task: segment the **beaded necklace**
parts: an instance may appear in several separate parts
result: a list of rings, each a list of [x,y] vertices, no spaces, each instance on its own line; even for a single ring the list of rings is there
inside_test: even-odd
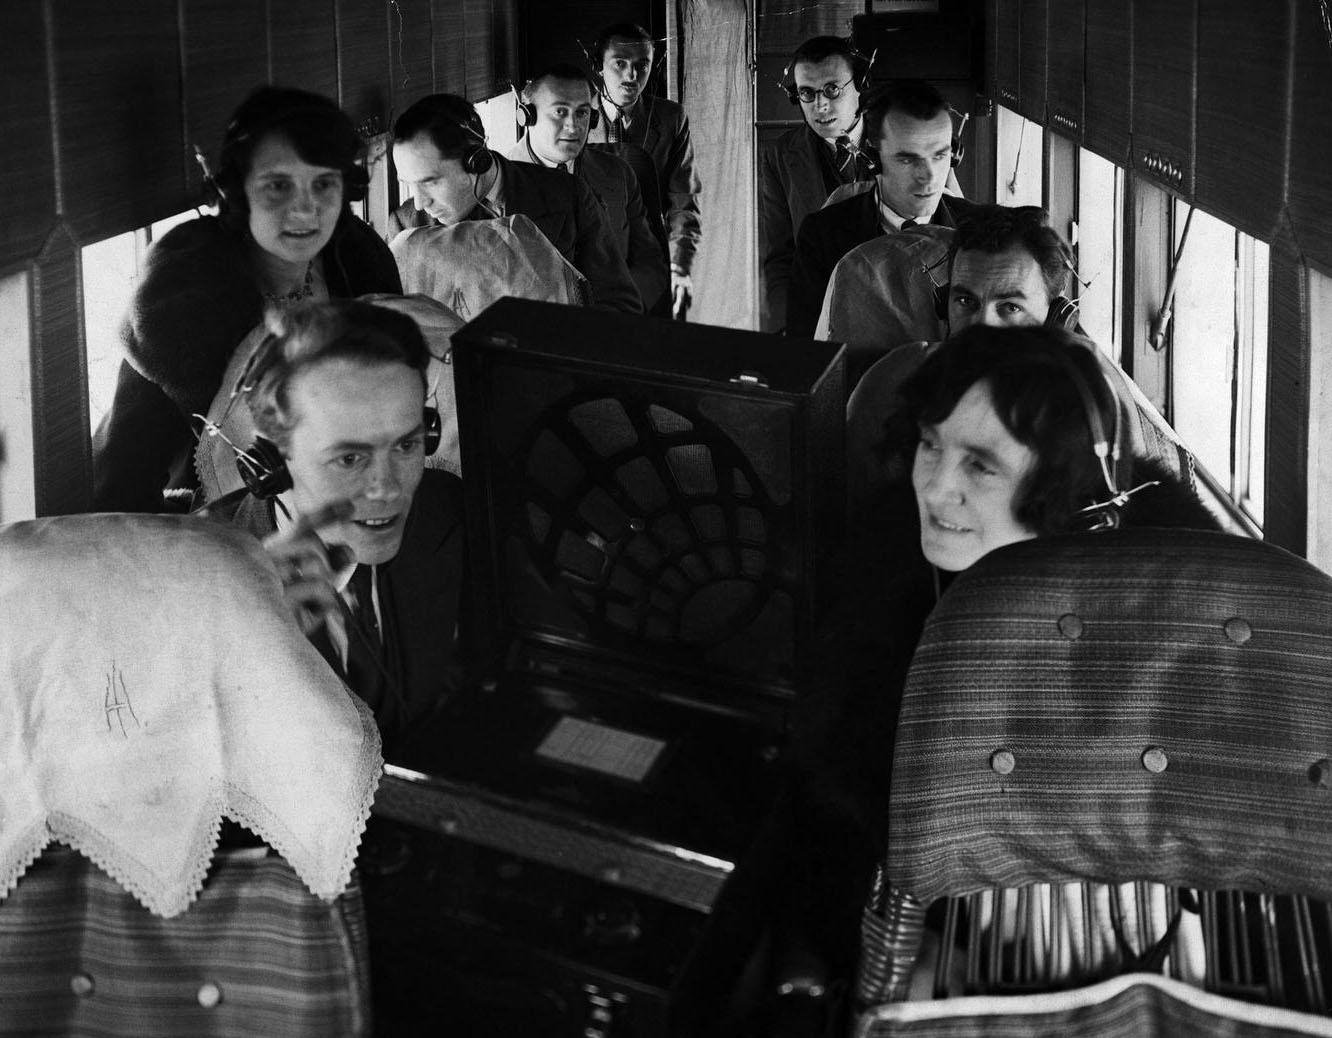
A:
[[[307,266],[302,284],[299,288],[284,294],[278,294],[265,291],[262,293],[265,301],[270,305],[284,308],[302,300],[313,296],[313,260]]]

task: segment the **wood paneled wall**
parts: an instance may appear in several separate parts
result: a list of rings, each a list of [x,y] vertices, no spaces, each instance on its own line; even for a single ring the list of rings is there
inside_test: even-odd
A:
[[[1270,241],[1287,225],[1303,259],[1332,271],[1332,108],[1325,99],[1332,84],[1332,37],[1319,0],[1177,0],[990,0],[991,91],[995,99],[1190,201],[1254,236]]]
[[[137,0],[132,6],[92,0],[6,0],[4,33],[0,33],[0,113],[7,137],[0,164],[0,270],[34,262],[48,238],[63,224],[79,246],[146,225],[203,200],[201,177],[191,154],[194,143],[214,156],[230,112],[252,87],[268,82],[303,87],[336,99],[367,132],[383,132],[392,114],[433,90],[449,90],[477,98],[497,93],[519,76],[518,0],[168,0]]]
[[[4,0],[4,31],[0,33],[0,116],[7,135],[0,159],[0,271],[29,270],[37,514],[80,512],[88,502],[91,469],[81,283],[81,248],[209,201],[192,150],[196,143],[214,159],[230,113],[251,89],[266,82],[301,87],[337,99],[367,135],[386,131],[394,114],[428,92],[452,91],[477,99],[498,93],[520,76],[518,0],[137,0],[132,5],[92,0]]]

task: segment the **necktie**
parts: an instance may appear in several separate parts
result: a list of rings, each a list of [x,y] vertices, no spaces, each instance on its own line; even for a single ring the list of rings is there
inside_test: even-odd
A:
[[[354,599],[347,616],[348,638],[346,676],[349,686],[377,713],[384,699],[384,672],[382,640],[374,609],[372,588],[373,570],[371,566],[357,565],[350,582]]]
[[[623,118],[617,115],[614,119],[610,121],[607,127],[607,143],[622,143],[624,131]]]
[[[919,222],[913,218],[908,218],[902,221],[900,229],[904,231],[914,227],[919,226]]]

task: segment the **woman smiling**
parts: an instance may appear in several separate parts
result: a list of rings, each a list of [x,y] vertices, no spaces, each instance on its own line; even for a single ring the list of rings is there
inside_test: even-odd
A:
[[[219,213],[179,225],[154,244],[121,334],[126,353],[111,408],[94,436],[94,509],[110,511],[160,511],[165,507],[164,488],[190,490],[198,483],[190,461],[194,440],[191,418],[208,410],[235,347],[259,322],[265,309],[305,299],[323,300],[374,292],[401,293],[397,264],[377,234],[350,212],[349,203],[364,197],[367,181],[364,144],[348,116],[329,99],[297,89],[261,86],[239,106],[227,128],[213,185],[219,197]]]
[[[858,945],[860,913],[873,867],[883,854],[898,709],[911,659],[926,617],[953,575],[1005,546],[1046,536],[1118,526],[1217,528],[1217,524],[1188,487],[1152,461],[1115,455],[1123,403],[1102,374],[1091,343],[1053,329],[972,327],[939,346],[904,385],[901,395],[909,421],[901,441],[888,447],[911,472],[911,490],[896,483],[854,522],[842,599],[826,628],[819,678],[793,734],[801,770],[793,825],[787,945],[828,965],[822,985],[851,977]]]

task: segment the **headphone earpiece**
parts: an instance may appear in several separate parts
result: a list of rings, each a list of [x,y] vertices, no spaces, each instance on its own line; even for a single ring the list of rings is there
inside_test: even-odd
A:
[[[423,440],[423,447],[425,456],[432,456],[439,447],[442,437],[442,419],[439,410],[432,406],[425,406],[423,416],[424,433]]]
[[[292,479],[285,460],[277,446],[270,440],[262,436],[256,436],[251,447],[246,451],[236,450],[235,454],[238,473],[247,490],[257,498],[267,500],[274,498],[292,487]]]
[[[849,60],[853,80],[859,93],[864,96],[870,86],[873,63],[877,54],[877,48],[867,57],[857,49],[851,38],[846,38],[848,52],[844,56]],[[797,57],[793,55],[782,70],[779,85],[792,105],[799,104],[798,88],[793,79],[794,68],[797,62]]]
[[[269,500],[292,488],[293,481],[285,459],[276,444],[262,435],[256,435],[250,449],[243,451],[236,448],[235,456],[238,473],[247,490],[260,500]],[[423,452],[427,458],[437,451],[442,439],[442,420],[439,410],[431,405],[423,409]]]
[[[1052,299],[1043,324],[1047,327],[1070,331],[1075,331],[1078,323],[1078,303],[1060,294]],[[935,314],[940,321],[946,322],[949,317],[949,299],[950,283],[945,283],[935,288],[933,294]]]
[[[1075,331],[1078,321],[1078,304],[1064,295],[1058,295],[1052,299],[1044,324],[1048,327],[1071,331]]]

